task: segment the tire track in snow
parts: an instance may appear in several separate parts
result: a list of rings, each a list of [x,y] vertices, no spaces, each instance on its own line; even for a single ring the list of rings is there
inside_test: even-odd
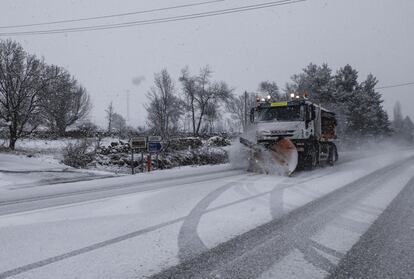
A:
[[[380,184],[391,179],[393,173],[404,170],[414,157],[410,157],[381,168],[305,205],[294,210],[280,218],[272,221],[236,237],[209,250],[199,256],[155,274],[150,278],[256,278],[282,259],[290,252],[297,248],[304,256],[305,260],[319,269],[329,272],[335,266],[328,259],[317,251],[320,250],[335,257],[343,257],[343,254],[312,240],[311,237],[327,224],[333,220],[348,206],[361,199]]]
[[[178,242],[179,251],[178,256],[181,262],[187,261],[207,251],[208,247],[204,244],[197,231],[200,222],[202,217],[205,213],[210,204],[214,202],[219,196],[234,186],[240,186],[244,185],[246,187],[236,187],[235,191],[243,196],[250,197],[254,196],[255,202],[259,198],[264,198],[269,194],[270,212],[273,220],[282,217],[285,213],[284,208],[283,191],[294,186],[303,184],[312,180],[319,179],[334,173],[334,168],[326,169],[326,171],[322,174],[318,173],[314,174],[306,175],[299,180],[293,180],[289,178],[284,179],[282,182],[278,182],[271,191],[260,192],[249,183],[251,179],[242,183],[234,182],[229,183],[213,191],[204,198],[193,208],[188,216],[184,221],[179,233]],[[257,175],[255,180],[257,183]],[[245,201],[253,199],[249,198]]]
[[[76,200],[69,202],[61,202],[46,206],[30,206],[22,210],[13,208],[9,210],[3,208],[12,205],[27,204],[67,197],[75,197],[79,195],[85,195],[95,193],[101,193],[129,188],[136,187],[140,184],[147,184],[160,183],[166,181],[171,181],[171,178],[162,178],[160,179],[156,179],[152,181],[140,181],[129,183],[126,185],[95,188],[62,193],[45,195],[13,200],[6,200],[0,201],[0,216],[3,215],[50,207],[74,203],[82,202],[90,200],[95,200],[108,197],[133,193],[134,191],[123,193],[108,195],[102,194],[104,195],[94,198]],[[201,177],[214,174],[229,173],[237,171],[237,169],[226,169],[217,171],[198,174],[197,176]],[[183,179],[193,177],[191,174],[181,175],[177,176],[172,180]],[[356,160],[348,159],[338,161],[337,165],[341,165]],[[44,171],[32,171],[35,172],[63,172],[60,170],[46,170]],[[69,169],[64,169],[64,172],[75,172]],[[318,176],[321,177],[328,175],[329,173]],[[148,191],[144,189],[141,191],[135,191],[138,192]],[[205,180],[194,181],[197,182],[201,182]],[[28,172],[26,171],[16,171],[19,172]],[[49,185],[55,184],[54,182]],[[217,178],[222,178],[221,176]],[[161,189],[162,187],[157,188]]]
[[[78,182],[82,182],[96,180],[111,178],[114,178],[118,176],[112,175],[101,175],[89,174],[89,175],[81,177],[69,178],[55,178],[48,180],[49,179],[42,180],[38,182],[19,184],[12,184],[14,185],[8,189],[11,190],[18,190],[32,188],[44,186],[47,186],[59,184],[65,184]]]
[[[70,258],[106,247],[129,239],[137,237],[144,234],[152,232],[177,223],[185,221],[188,216],[184,216],[165,222],[152,226],[139,230],[104,241],[100,242],[78,249],[52,257],[29,264],[25,265],[6,271],[0,273],[0,279],[8,278],[12,276],[18,275],[29,271],[61,261]],[[212,212],[235,205],[241,203],[245,202],[251,199],[255,199],[261,196],[270,194],[267,192],[246,198],[242,199],[206,210],[202,213],[204,214]]]
[[[157,180],[146,182],[132,182],[125,185],[114,185],[98,188],[94,188],[75,191],[37,196],[14,200],[0,201],[0,216],[2,215],[31,210],[38,209],[67,204],[76,203],[122,195],[149,191],[194,184],[207,181],[211,181],[228,177],[232,177],[243,174],[243,171],[231,170],[215,173],[213,178],[211,173],[200,175],[193,178],[190,176]],[[55,204],[43,206],[41,203],[38,207],[30,208],[26,210],[15,210],[7,211],[7,206],[12,206],[52,200],[63,198],[76,198],[72,201],[65,200],[59,201]],[[169,185],[155,185],[164,182],[169,182]],[[191,181],[182,181],[191,178]],[[85,195],[84,199],[81,199],[82,195]],[[94,196],[90,195],[98,194]]]
[[[79,171],[75,170],[71,170],[68,168],[64,168],[66,169],[56,169],[32,170],[10,170],[0,169],[0,173],[4,173],[21,174],[40,173],[79,173]]]
[[[197,229],[203,215],[208,212],[207,208],[218,198],[226,191],[233,187],[241,184],[248,183],[253,178],[248,178],[246,182],[246,178],[243,178],[236,181],[228,183],[211,192],[205,197],[196,204],[196,205],[185,219],[180,229],[178,237],[178,245],[179,249],[178,256],[181,261],[185,261],[190,259],[208,250],[198,234]],[[260,193],[253,196],[255,197],[262,196],[270,193],[268,192],[264,193]],[[249,199],[252,197],[251,195]]]
[[[184,216],[159,224],[139,230],[104,241],[100,242],[62,254],[19,267],[0,273],[0,279],[7,278],[17,275],[73,257],[115,244],[162,228],[171,225],[184,221],[188,216]],[[241,239],[263,227],[270,225],[266,224],[237,237],[210,250],[204,253],[199,257],[183,263],[164,272],[154,276],[154,278],[172,278],[170,277],[159,277],[166,274],[171,274],[179,267],[184,265],[187,269],[188,272],[194,271],[193,269],[192,263],[201,259],[201,257],[205,257],[215,253],[219,248],[227,245],[231,242],[238,241]],[[299,214],[304,211],[308,210],[308,207],[314,207],[320,200],[324,200],[332,196],[340,190],[350,186],[357,182],[353,182],[327,195],[328,197],[323,197],[290,213],[276,222],[285,222],[292,215]],[[263,196],[268,195],[270,191],[243,199],[207,210],[203,213],[208,213]],[[365,180],[383,172],[388,169],[396,165],[400,165],[404,162],[398,162],[383,168],[382,168],[359,179],[357,181]],[[319,244],[311,243],[314,247],[327,253],[333,254],[338,253],[330,249]],[[206,265],[214,264],[214,259],[207,258],[207,261],[203,263],[204,267]],[[225,257],[232,256],[231,251],[220,255]],[[247,246],[242,249],[246,249]],[[271,222],[273,225],[274,221]]]

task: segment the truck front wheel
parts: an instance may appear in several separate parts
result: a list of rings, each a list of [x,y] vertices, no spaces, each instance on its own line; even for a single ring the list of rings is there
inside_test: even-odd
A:
[[[304,157],[304,169],[307,170],[311,170],[315,168],[318,164],[318,152],[317,148],[313,145],[309,145],[307,149]]]

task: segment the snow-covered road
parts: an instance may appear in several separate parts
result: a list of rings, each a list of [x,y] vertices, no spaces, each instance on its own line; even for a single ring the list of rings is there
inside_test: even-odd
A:
[[[299,173],[291,178],[255,174],[233,169],[229,165],[171,170],[163,172],[90,181],[11,189],[6,187],[0,189],[0,278],[144,278],[151,275],[157,278],[276,278],[323,278],[332,269],[393,199],[407,184],[414,174],[414,150],[398,150],[361,159],[347,158],[334,167]]]

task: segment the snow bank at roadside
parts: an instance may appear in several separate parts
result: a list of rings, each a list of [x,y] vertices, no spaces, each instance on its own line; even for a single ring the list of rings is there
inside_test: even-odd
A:
[[[33,187],[37,185],[51,184],[56,183],[82,180],[83,179],[88,179],[113,176],[113,174],[99,171],[95,171],[77,170],[60,163],[56,160],[49,156],[43,156],[35,157],[19,154],[8,154],[0,153],[0,190],[15,189],[25,187]]]

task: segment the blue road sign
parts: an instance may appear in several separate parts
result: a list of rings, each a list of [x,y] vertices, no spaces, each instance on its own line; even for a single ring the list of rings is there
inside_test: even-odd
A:
[[[161,150],[162,146],[160,142],[148,142],[148,152],[155,153],[159,152]]]

